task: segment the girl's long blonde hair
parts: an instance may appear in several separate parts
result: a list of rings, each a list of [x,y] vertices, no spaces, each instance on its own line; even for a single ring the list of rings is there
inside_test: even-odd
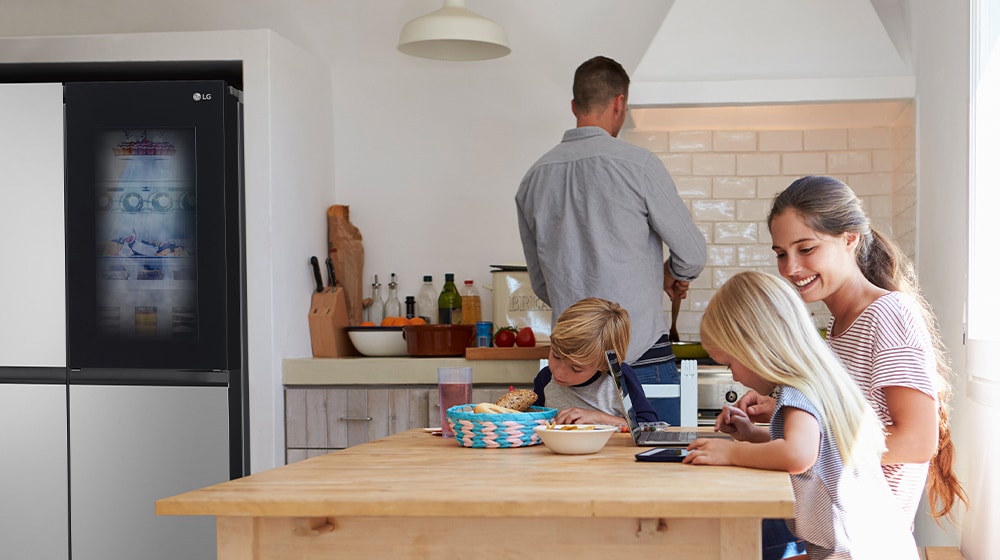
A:
[[[768,382],[776,385],[793,387],[803,393],[818,409],[822,426],[832,434],[845,466],[878,465],[885,448],[885,435],[880,420],[836,355],[819,334],[801,297],[781,278],[755,271],[745,271],[735,275],[720,288],[708,305],[701,322],[701,338],[707,348],[722,351]]]

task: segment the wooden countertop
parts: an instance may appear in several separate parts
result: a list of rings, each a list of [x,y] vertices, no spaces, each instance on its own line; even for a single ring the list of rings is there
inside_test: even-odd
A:
[[[589,455],[556,455],[543,445],[505,449],[461,448],[453,441],[417,429],[307,460],[157,501],[157,515],[204,515],[246,517],[341,516],[532,518],[544,517],[617,518],[696,517],[703,518],[792,517],[794,498],[787,473],[731,467],[712,467],[665,463],[635,463],[636,448],[628,434],[615,434],[601,453]]]
[[[282,363],[282,383],[287,386],[334,385],[437,385],[437,367],[472,366],[474,384],[519,385],[531,385],[539,369],[539,359],[491,360],[470,360],[460,357],[348,357],[344,358],[305,358],[285,359]]]

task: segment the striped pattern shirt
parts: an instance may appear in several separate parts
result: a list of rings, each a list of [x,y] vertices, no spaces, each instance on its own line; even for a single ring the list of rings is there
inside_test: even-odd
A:
[[[919,304],[909,295],[892,291],[876,300],[841,334],[828,337],[828,342],[855,380],[885,426],[893,424],[886,404],[884,389],[890,386],[908,387],[925,393],[937,400],[936,364],[932,340],[920,313]],[[883,464],[884,475],[908,519],[912,524],[926,481],[929,463]],[[830,318],[828,333],[834,333],[834,320]]]
[[[901,560],[918,558],[915,543],[909,529],[909,519],[905,518],[880,471],[876,456],[848,469],[843,462],[833,434],[827,430],[818,409],[797,389],[785,386],[779,390],[775,410],[770,423],[770,436],[772,440],[784,438],[786,408],[801,409],[816,418],[821,430],[817,460],[808,471],[790,476],[795,498],[795,519],[788,523],[790,531],[804,541],[810,560],[822,559],[839,560],[886,559]]]

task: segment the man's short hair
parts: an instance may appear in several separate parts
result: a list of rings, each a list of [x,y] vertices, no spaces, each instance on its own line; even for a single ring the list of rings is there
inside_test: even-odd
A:
[[[627,96],[630,80],[628,74],[620,64],[614,60],[603,56],[597,56],[588,60],[579,66],[575,72],[573,88],[574,104],[578,111],[585,114],[601,108],[619,95],[623,94]]]

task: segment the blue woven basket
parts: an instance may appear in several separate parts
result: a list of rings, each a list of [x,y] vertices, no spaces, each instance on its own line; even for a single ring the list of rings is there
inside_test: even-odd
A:
[[[477,448],[504,448],[529,446],[541,443],[540,437],[534,432],[533,428],[555,418],[558,409],[532,406],[528,411],[521,413],[474,413],[472,404],[450,407],[446,413],[447,420],[455,435],[455,441],[459,446]]]

